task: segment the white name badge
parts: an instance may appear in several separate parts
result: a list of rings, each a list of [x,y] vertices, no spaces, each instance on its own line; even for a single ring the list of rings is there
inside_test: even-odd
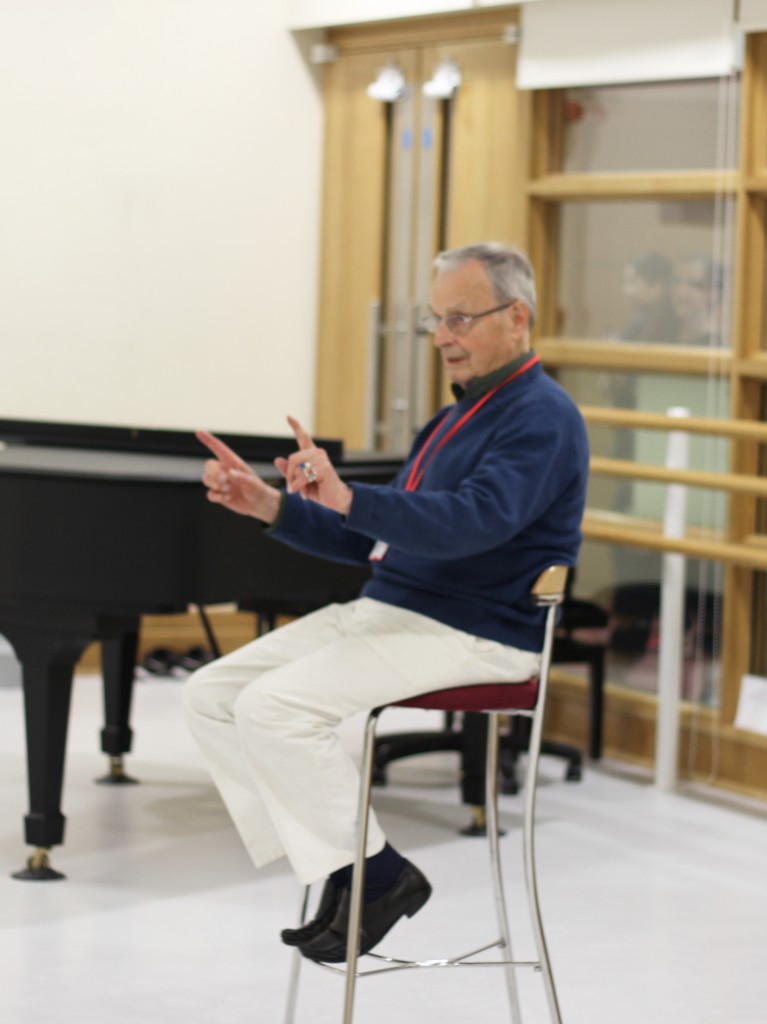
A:
[[[381,541],[377,541],[374,545],[369,555],[369,561],[382,561],[388,550],[388,543]]]

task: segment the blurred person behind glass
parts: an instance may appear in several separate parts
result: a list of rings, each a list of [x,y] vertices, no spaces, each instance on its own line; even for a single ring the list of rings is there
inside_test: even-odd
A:
[[[675,267],[672,291],[673,308],[679,323],[676,340],[684,345],[721,344],[720,322],[722,307],[724,272],[721,264],[703,253],[684,257]]]
[[[667,257],[657,252],[649,252],[636,258],[625,266],[623,276],[623,293],[633,308],[633,314],[619,336],[622,341],[672,342],[678,337],[680,324],[672,302],[671,286],[672,282],[672,263]]]

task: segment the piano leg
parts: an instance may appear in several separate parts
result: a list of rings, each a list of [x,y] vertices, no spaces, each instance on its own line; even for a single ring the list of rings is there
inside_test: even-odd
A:
[[[107,775],[96,780],[98,783],[114,785],[134,784],[138,781],[124,773],[123,755],[131,750],[133,732],[130,727],[130,712],[139,636],[138,619],[132,626],[120,635],[101,640],[102,669],[104,692],[105,726],[101,732],[101,749],[109,758],[109,771]]]
[[[52,633],[38,629],[8,630],[8,636],[22,665],[26,725],[30,811],[25,820],[25,841],[36,848],[25,868],[14,874],[15,878],[26,880],[53,880],[65,877],[49,865],[48,852],[50,848],[63,842],[65,818],[61,812],[61,800],[69,714],[74,667],[89,639]]]

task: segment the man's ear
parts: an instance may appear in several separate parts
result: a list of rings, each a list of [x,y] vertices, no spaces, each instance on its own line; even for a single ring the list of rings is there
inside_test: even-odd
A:
[[[527,332],[530,327],[530,308],[523,302],[517,299],[509,308],[508,312],[511,318],[516,331]]]

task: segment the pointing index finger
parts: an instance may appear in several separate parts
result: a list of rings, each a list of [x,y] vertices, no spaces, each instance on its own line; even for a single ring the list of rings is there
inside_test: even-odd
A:
[[[196,434],[197,439],[211,451],[219,460],[223,464],[230,468],[245,469],[246,465],[242,459],[227,445],[213,434],[203,430],[198,430]]]
[[[293,431],[300,449],[305,449],[314,447],[314,443],[311,436],[295,418],[288,416],[288,422]]]

